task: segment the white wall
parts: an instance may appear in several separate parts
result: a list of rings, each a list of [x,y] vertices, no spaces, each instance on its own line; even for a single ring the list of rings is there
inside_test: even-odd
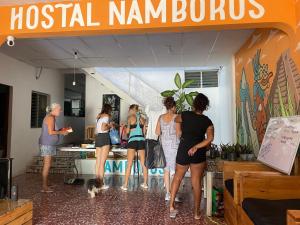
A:
[[[232,82],[233,78],[232,61],[229,59],[227,63],[220,72],[219,87],[217,88],[209,88],[195,89],[195,90],[208,96],[210,100],[210,108],[205,114],[210,117],[214,124],[215,128],[215,144],[234,142],[234,121],[233,116],[235,111],[232,100],[233,98],[233,89]],[[129,83],[128,81],[128,73],[138,78],[159,93],[165,90],[177,89],[174,83],[174,77],[176,73],[179,73],[183,81],[184,79],[184,70],[211,69],[213,68],[124,68],[126,69],[118,68],[97,68],[97,71],[102,74],[106,78],[111,80],[116,85],[120,84],[120,88],[127,90],[132,89],[138,91],[143,86],[135,87],[128,87]],[[188,91],[194,91],[194,89],[189,89]],[[155,102],[155,98],[151,101]]]
[[[13,165],[13,174],[17,175],[25,172],[26,166],[30,164],[32,160],[32,157],[39,154],[38,139],[42,129],[31,129],[30,125],[31,113],[31,95],[32,91],[36,91],[49,94],[52,102],[57,102],[63,105],[64,95],[64,78],[57,70],[44,70],[39,80],[35,80],[35,68],[26,64],[4,55],[0,53],[0,83],[14,87],[13,88],[12,111],[12,118],[11,151],[10,156],[14,158]],[[63,117],[59,119],[63,123]]]
[[[115,94],[100,83],[99,81],[92,77],[87,75],[86,78],[86,115],[85,122],[86,126],[93,125],[95,124],[96,118],[96,117],[101,110],[103,101],[103,95],[106,94]],[[127,119],[127,114],[129,106],[129,103],[121,99],[121,110],[120,121],[124,123]]]
[[[235,89],[234,91],[235,86],[233,86],[235,82],[234,75],[234,59],[232,56],[227,63],[220,72],[220,100],[219,104],[220,116],[220,131],[222,135],[221,141],[225,144],[230,143],[234,143],[236,138],[235,131],[235,126],[236,122],[235,117],[236,110],[235,103]]]

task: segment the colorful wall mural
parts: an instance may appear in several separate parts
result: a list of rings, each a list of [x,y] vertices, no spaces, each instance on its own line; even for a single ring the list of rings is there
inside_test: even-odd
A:
[[[300,23],[299,21],[297,34],[295,34],[294,41],[284,33],[278,30],[256,30],[249,39],[235,55],[236,65],[236,86],[237,120],[237,141],[241,144],[245,144],[250,145],[257,154],[260,146],[262,142],[268,121],[272,117],[296,115],[300,113]]]

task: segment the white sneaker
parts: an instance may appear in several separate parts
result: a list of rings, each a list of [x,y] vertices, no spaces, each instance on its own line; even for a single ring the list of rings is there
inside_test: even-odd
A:
[[[127,190],[128,192],[128,188],[124,186],[121,186],[121,190],[126,192]]]
[[[182,201],[183,200],[179,197],[177,195],[175,198],[175,202],[181,203]]]
[[[165,201],[170,201],[171,195],[170,193],[166,193],[165,197]],[[182,199],[180,197],[176,196],[175,198],[175,202],[181,203],[182,201]]]
[[[170,193],[166,193],[165,197],[165,201],[170,201]]]
[[[105,190],[109,189],[109,186],[104,184],[100,187],[100,190]]]
[[[142,186],[141,187],[144,189],[148,189],[148,185],[144,183],[140,185]]]

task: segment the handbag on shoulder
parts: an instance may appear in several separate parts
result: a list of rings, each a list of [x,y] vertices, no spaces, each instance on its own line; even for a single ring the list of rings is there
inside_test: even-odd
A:
[[[120,143],[120,136],[118,130],[117,130],[114,128],[112,128],[109,133],[111,141],[111,144],[114,145],[119,145]]]
[[[149,169],[165,168],[166,166],[166,160],[162,146],[160,139],[156,140],[151,139],[147,139],[146,141],[146,145],[145,149],[146,151],[146,155],[145,166]]]

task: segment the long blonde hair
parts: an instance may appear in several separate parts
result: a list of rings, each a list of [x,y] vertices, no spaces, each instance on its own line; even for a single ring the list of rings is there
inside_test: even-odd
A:
[[[139,109],[139,106],[136,104],[132,104],[131,106],[130,104],[129,110],[136,110],[138,113]]]

